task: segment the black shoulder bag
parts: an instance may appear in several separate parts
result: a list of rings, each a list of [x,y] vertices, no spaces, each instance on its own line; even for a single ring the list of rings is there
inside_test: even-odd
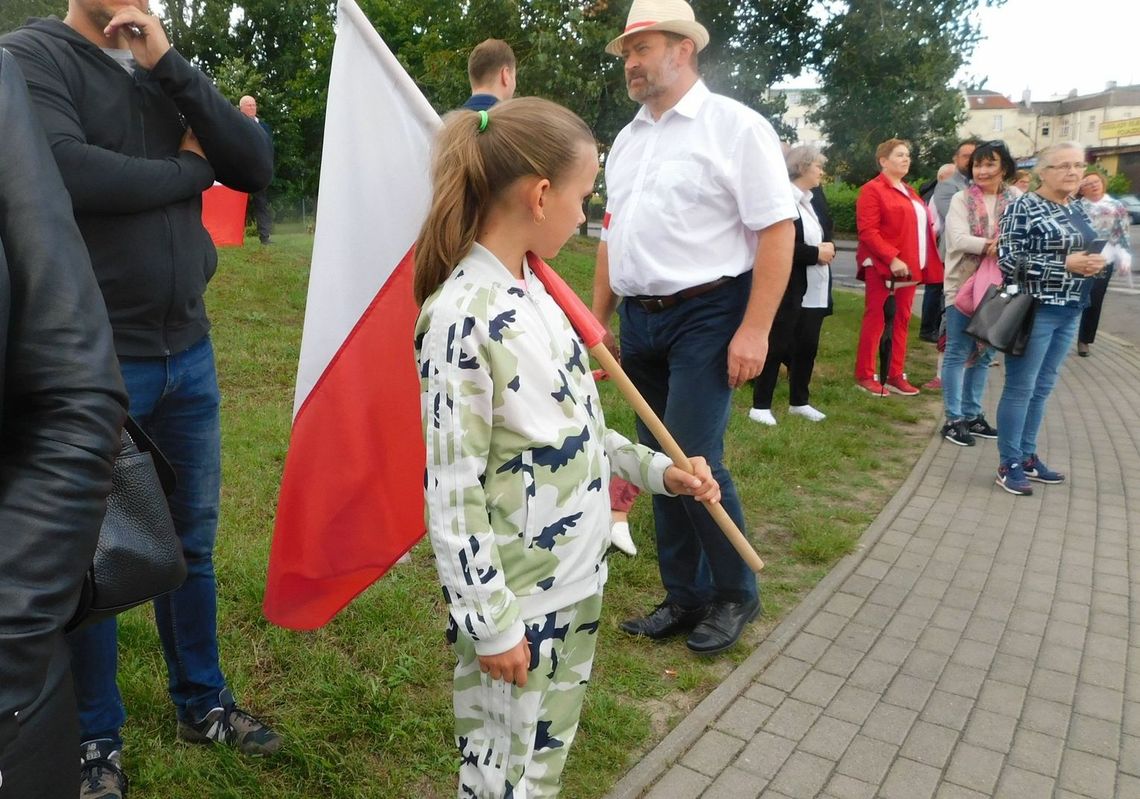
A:
[[[1016,356],[1024,353],[1033,325],[1036,301],[1025,289],[1025,263],[1022,261],[1015,276],[1016,282],[1013,286],[995,285],[988,287],[966,328],[966,334],[1002,352]]]
[[[122,434],[122,448],[114,463],[113,483],[92,564],[85,577],[78,609],[67,627],[68,631],[102,620],[180,588],[186,577],[186,566],[180,541],[175,530],[167,499],[176,484],[174,470],[155,444],[132,418],[127,417]]]

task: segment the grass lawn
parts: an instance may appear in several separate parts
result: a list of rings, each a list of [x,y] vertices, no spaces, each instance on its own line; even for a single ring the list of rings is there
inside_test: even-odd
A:
[[[286,451],[312,236],[282,231],[272,246],[225,250],[208,296],[223,396],[223,497],[217,556],[222,664],[241,704],[272,722],[286,737],[285,751],[271,760],[247,759],[227,750],[182,745],[175,740],[173,713],[165,691],[165,671],[149,609],[138,609],[121,616],[120,683],[129,715],[124,754],[134,796],[167,799],[294,797],[408,799],[455,796],[456,757],[451,736],[450,678],[453,660],[443,638],[445,614],[427,541],[413,549],[413,563],[398,567],[320,631],[301,634],[274,628],[262,618],[260,608],[278,486]],[[566,774],[565,797],[599,797],[742,660],[855,542],[908,473],[941,414],[938,395],[876,400],[854,388],[851,376],[863,298],[855,293],[836,292],[836,314],[825,322],[811,401],[829,415],[820,425],[786,415],[787,385],[782,380],[773,406],[780,426],[765,429],[747,420],[751,389],[738,391],[725,455],[744,501],[750,537],[768,565],[760,577],[765,613],[733,651],[712,660],[694,657],[679,640],[659,645],[620,634],[617,623],[660,602],[649,501],[639,500],[630,519],[639,557],[613,556],[594,677]],[[554,264],[587,297],[592,273],[594,243],[576,238]],[[609,424],[632,436],[633,418],[610,383],[600,385]],[[909,359],[912,382],[923,383],[933,374],[934,350],[916,340]]]

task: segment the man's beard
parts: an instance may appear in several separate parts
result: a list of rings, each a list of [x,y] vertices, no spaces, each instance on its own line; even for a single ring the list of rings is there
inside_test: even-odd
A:
[[[633,89],[631,85],[632,78],[627,79],[627,92],[630,98],[641,105],[648,99],[662,95],[672,86],[679,76],[679,70],[671,54],[669,58],[662,64],[657,75],[652,77],[648,72],[633,76],[643,78],[645,84],[638,90]]]

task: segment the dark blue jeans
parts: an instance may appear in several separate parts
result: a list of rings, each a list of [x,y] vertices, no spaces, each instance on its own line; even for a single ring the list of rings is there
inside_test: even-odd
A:
[[[619,306],[622,366],[686,454],[704,456],[721,487],[723,507],[742,531],[746,529],[740,500],[723,460],[723,441],[731,407],[732,390],[727,380],[727,347],[740,324],[750,294],[751,272],[710,292],[656,313],[650,313],[635,301],[627,299]],[[704,508],[691,498],[658,495],[653,498],[659,566],[667,600],[691,609],[714,601],[750,601],[758,596],[757,579]],[[653,448],[661,448],[643,424],[638,423],[639,440]]]
[[[121,358],[121,368],[130,399],[130,413],[154,440],[176,471],[177,487],[170,499],[171,514],[184,549],[188,570],[186,582],[178,591],[155,601],[155,616],[169,678],[169,691],[180,719],[198,720],[218,704],[226,683],[219,666],[216,621],[216,583],[212,558],[218,518],[220,483],[220,401],[211,342],[208,336],[189,349],[165,358]],[[126,715],[117,685],[117,624],[113,619],[75,632],[69,636],[79,710],[81,741],[109,737],[121,745],[120,730]]]

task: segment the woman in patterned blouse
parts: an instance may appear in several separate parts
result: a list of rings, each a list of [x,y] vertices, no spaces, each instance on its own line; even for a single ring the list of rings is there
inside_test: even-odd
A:
[[[1078,187],[1085,168],[1082,146],[1074,141],[1048,146],[1038,154],[1036,169],[1041,182],[1038,188],[1017,198],[1007,208],[999,224],[998,261],[1007,283],[1016,283],[1035,298],[1035,312],[1029,339],[1023,355],[1006,357],[1006,381],[997,412],[998,444],[1000,463],[996,483],[1005,490],[1016,495],[1031,495],[1030,480],[1048,484],[1062,483],[1066,476],[1047,467],[1037,454],[1037,436],[1047,400],[1057,380],[1058,370],[1075,337],[1082,307],[1086,304],[1084,283],[1104,268],[1104,256],[1085,251],[1097,236],[1079,202],[1069,200]]]
[[[1121,203],[1107,194],[1107,182],[1104,176],[1098,172],[1090,172],[1081,181],[1079,194],[1081,205],[1098,237],[1109,242],[1103,252],[1106,263],[1104,271],[1089,283],[1089,306],[1083,311],[1079,328],[1077,350],[1081,358],[1089,355],[1089,345],[1094,342],[1108,282],[1116,268],[1127,275],[1131,266],[1131,243],[1129,237],[1130,215]]]

